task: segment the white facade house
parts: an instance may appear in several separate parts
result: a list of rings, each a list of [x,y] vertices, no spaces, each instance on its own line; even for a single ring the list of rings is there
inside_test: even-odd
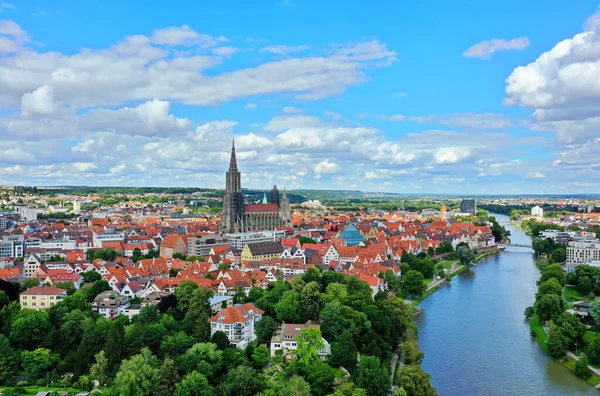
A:
[[[24,206],[20,205],[22,206],[15,206],[15,212],[17,212],[20,216],[20,221],[25,221],[29,222],[38,220],[37,219],[37,215],[38,213],[36,208],[31,208],[27,206]]]
[[[42,263],[42,259],[36,254],[31,254],[24,260],[23,265],[23,276],[27,277],[31,277],[34,271],[38,269]]]
[[[107,230],[103,233],[99,233],[93,232],[93,248],[102,248],[102,242],[120,242],[124,241],[124,232],[120,231],[111,230]]]
[[[16,235],[8,235],[2,236],[2,239],[0,241],[0,257],[13,257],[11,258],[23,257],[24,253],[24,239],[23,235],[18,234]]]
[[[235,249],[243,249],[246,245],[250,243],[267,242],[273,242],[278,241],[286,237],[287,233],[283,230],[267,230],[259,232],[247,232],[239,233],[225,234],[225,237],[230,245]]]
[[[124,314],[130,305],[130,301],[128,297],[122,296],[117,292],[113,291],[105,291],[96,296],[92,304],[92,311],[97,313],[102,316],[112,320],[116,319],[119,314]]]
[[[541,207],[537,206],[534,206],[531,210],[531,215],[534,216],[541,218],[545,217],[544,216],[544,211]]]
[[[283,323],[280,329],[275,332],[270,344],[270,350],[271,356],[274,356],[278,350],[282,350],[286,353],[294,353],[297,349],[297,339],[303,329],[315,328],[320,329],[320,326],[315,324],[289,324]],[[324,359],[331,354],[331,345],[322,337],[323,347],[318,352],[319,356]]]
[[[77,245],[76,240],[66,239],[49,239],[42,241],[41,246],[44,249],[48,249],[69,250],[73,250],[77,249]]]
[[[231,344],[243,349],[251,342],[256,339],[255,330],[256,323],[262,319],[263,311],[252,304],[246,304],[242,305],[234,305],[218,313],[210,319],[211,325],[211,337],[218,331],[224,332],[227,336]]]
[[[593,240],[577,242],[570,242],[567,247],[566,257],[567,255],[566,264],[566,268],[568,272],[573,271],[576,266],[583,264],[592,264],[595,262],[600,262],[600,241],[596,239]]]

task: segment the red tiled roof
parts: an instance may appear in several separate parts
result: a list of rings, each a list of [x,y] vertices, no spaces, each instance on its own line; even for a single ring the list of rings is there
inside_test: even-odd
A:
[[[240,306],[232,306],[227,308],[211,318],[211,322],[228,324],[241,323],[247,322],[250,316],[261,315],[265,312],[251,304],[245,304]]]
[[[20,294],[22,295],[59,295],[65,293],[67,292],[65,291],[67,290],[58,288],[46,286],[39,286],[28,289]]]

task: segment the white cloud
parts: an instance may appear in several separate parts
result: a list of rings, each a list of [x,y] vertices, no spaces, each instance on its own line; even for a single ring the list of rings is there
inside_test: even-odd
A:
[[[214,48],[211,52],[216,55],[223,56],[229,56],[239,51],[239,48],[237,48],[229,46],[226,46],[222,47]]]
[[[255,109],[259,106],[255,103],[248,103],[243,107],[246,109]]]
[[[24,94],[21,101],[21,113],[24,115],[50,115],[54,113],[54,99],[52,87],[47,86],[43,86],[32,92]]]
[[[512,40],[498,39],[495,38],[490,40],[486,40],[478,43],[467,49],[461,56],[465,57],[486,59],[490,59],[494,52],[512,50],[522,50],[528,47],[530,43],[529,39],[526,37],[520,37]]]
[[[448,125],[456,128],[460,128],[480,130],[487,130],[508,129],[514,126],[513,121],[502,114],[494,113],[455,113],[449,116],[438,115],[418,116],[407,116],[399,114],[390,116],[381,115],[377,117],[383,119],[390,121],[398,122],[411,121],[424,124],[430,124],[434,122],[444,125]]]
[[[544,178],[547,176],[543,173],[538,171],[536,172],[530,172],[527,177],[529,179],[533,179]]]
[[[314,169],[315,173],[315,176],[317,179],[322,177],[322,175],[336,173],[339,169],[339,165],[330,161],[326,159],[326,160],[323,161],[315,165]]]
[[[303,110],[294,107],[288,106],[283,108],[282,113],[287,114],[296,114],[303,113]]]
[[[112,167],[111,167],[109,171],[112,174],[118,174],[122,173],[127,169],[127,165],[123,163],[120,164]]]
[[[259,52],[264,53],[270,53],[280,55],[302,52],[308,50],[310,47],[307,45],[292,46],[284,45],[273,45],[271,46],[264,47],[259,50]]]
[[[98,167],[98,165],[92,162],[76,162],[78,163],[73,163],[72,166],[76,171],[81,172],[86,172],[90,170],[94,169]]]
[[[0,2],[0,14],[3,10],[8,9],[13,10],[17,10],[17,8],[14,4],[8,3],[1,1]]]
[[[439,149],[435,152],[434,157],[435,163],[440,164],[453,164],[461,162],[470,157],[472,154],[468,148],[464,147],[444,147]]]

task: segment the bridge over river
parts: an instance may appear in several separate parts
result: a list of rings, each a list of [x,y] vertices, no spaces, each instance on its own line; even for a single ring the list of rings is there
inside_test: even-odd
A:
[[[499,249],[503,249],[509,246],[512,247],[530,248],[532,248],[532,245],[530,244],[516,244],[510,243],[512,244],[498,244]]]

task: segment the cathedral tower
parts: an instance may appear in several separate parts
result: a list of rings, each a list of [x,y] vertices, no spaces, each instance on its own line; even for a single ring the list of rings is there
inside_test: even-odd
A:
[[[225,195],[223,199],[223,210],[221,222],[221,231],[224,233],[231,233],[239,231],[239,226],[243,220],[243,213],[244,197],[241,191],[241,172],[238,170],[234,142],[232,142],[231,156],[229,169],[226,173],[226,188]]]

